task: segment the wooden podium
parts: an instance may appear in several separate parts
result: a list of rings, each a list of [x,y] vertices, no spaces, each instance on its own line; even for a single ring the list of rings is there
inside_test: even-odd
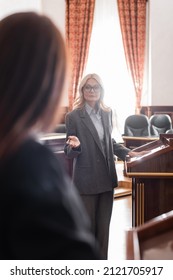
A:
[[[125,171],[127,175],[132,179],[132,226],[138,226],[144,223],[149,220],[169,211],[173,210],[173,134],[160,134],[159,140],[154,141],[134,149],[136,151],[141,151],[145,150],[146,154],[142,156],[134,158],[128,158],[125,162]]]
[[[124,146],[128,148],[132,149],[136,148],[140,146],[159,139],[159,137],[153,136],[151,137],[147,136],[143,137],[127,136],[122,136],[122,138],[124,142]]]

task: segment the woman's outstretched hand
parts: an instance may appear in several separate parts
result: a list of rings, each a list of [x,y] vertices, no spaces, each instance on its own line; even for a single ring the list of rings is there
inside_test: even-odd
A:
[[[76,148],[80,146],[80,142],[78,138],[75,136],[69,136],[67,141],[65,142],[72,148]]]

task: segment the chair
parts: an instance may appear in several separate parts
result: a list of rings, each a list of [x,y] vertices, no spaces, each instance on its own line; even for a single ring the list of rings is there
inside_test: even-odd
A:
[[[159,136],[159,134],[166,133],[167,130],[172,129],[172,124],[171,117],[169,115],[165,114],[155,114],[150,117],[150,131],[151,135]]]
[[[126,259],[131,260],[173,260],[173,211],[171,211],[150,220],[144,224],[137,227],[126,230]]]
[[[124,136],[130,136],[141,137],[150,136],[150,127],[149,120],[147,116],[142,114],[136,115],[138,114],[133,114],[135,115],[131,115],[126,118],[124,126]]]
[[[166,134],[173,134],[173,129],[170,129],[166,131]]]

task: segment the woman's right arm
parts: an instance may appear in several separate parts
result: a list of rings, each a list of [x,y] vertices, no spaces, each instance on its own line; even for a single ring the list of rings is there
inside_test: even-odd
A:
[[[68,158],[74,158],[78,156],[81,152],[82,151],[81,148],[80,140],[78,138],[76,134],[76,131],[75,122],[74,122],[72,117],[68,114],[66,116],[66,128],[67,132],[66,137],[66,143],[64,149],[64,151]]]

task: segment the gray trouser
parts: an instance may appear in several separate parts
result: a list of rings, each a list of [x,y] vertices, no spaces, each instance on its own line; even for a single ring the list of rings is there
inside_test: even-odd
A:
[[[109,229],[112,211],[113,203],[113,191],[114,190],[94,195],[81,195],[82,200],[89,215],[91,223],[91,228],[94,235],[99,244],[102,256],[103,259],[107,259],[108,250],[109,234]]]

